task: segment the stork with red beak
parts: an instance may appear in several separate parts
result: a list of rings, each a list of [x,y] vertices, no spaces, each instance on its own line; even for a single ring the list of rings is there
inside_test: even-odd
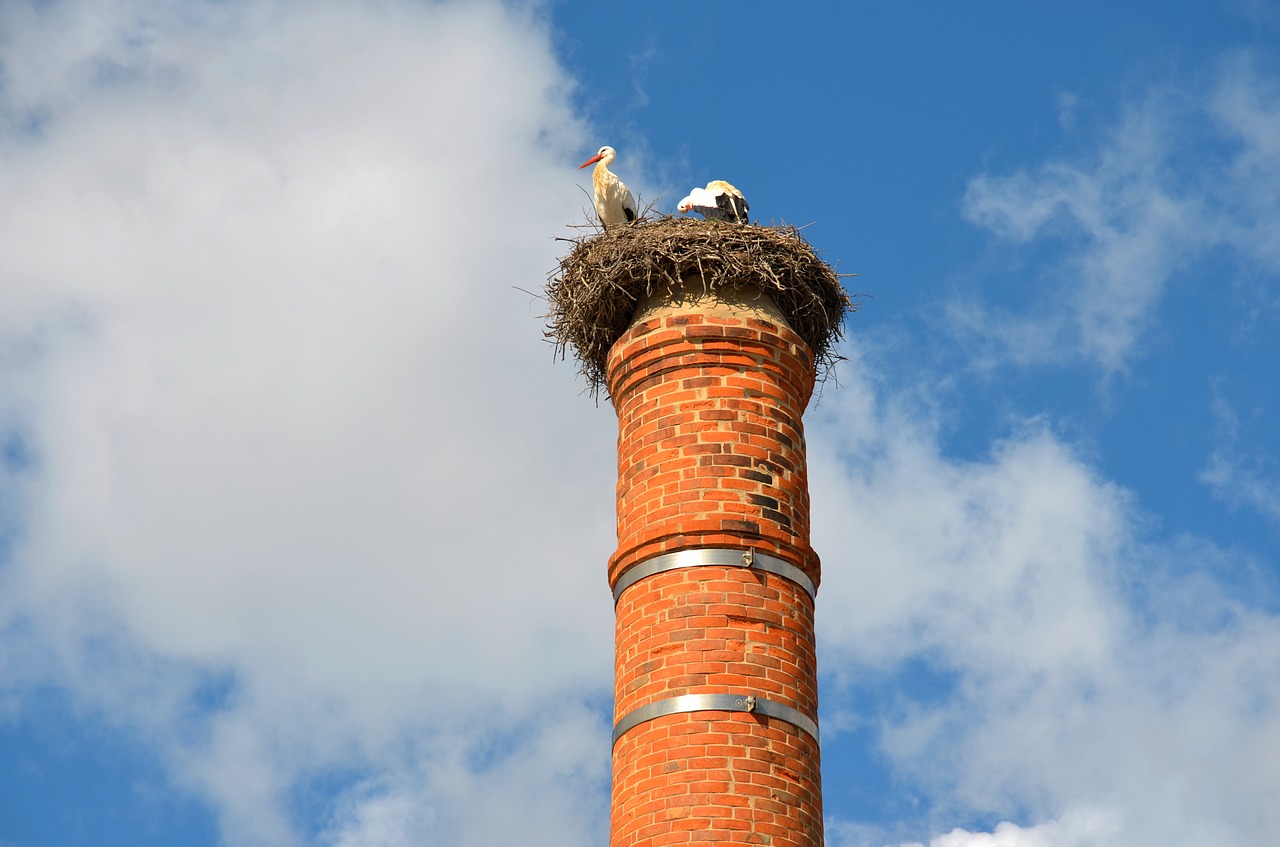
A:
[[[596,155],[581,165],[580,169],[596,163],[593,173],[594,206],[605,229],[634,221],[637,217],[636,205],[631,192],[617,176],[607,169],[616,158],[616,151],[612,147],[602,146]]]
[[[707,219],[744,224],[748,222],[749,207],[742,193],[728,182],[721,180],[713,180],[707,184],[706,188],[694,188],[687,197],[683,198],[676,209],[683,214],[693,211]]]

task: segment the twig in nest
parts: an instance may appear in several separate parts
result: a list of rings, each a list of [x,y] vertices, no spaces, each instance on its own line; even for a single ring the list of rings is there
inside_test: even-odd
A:
[[[570,347],[594,395],[606,387],[606,367],[609,348],[627,330],[638,302],[658,285],[679,287],[682,275],[697,271],[708,290],[755,286],[769,294],[793,328],[813,350],[817,380],[822,381],[840,358],[833,346],[841,338],[845,314],[857,309],[834,272],[792,226],[741,225],[685,218],[647,218],[651,205],[638,222],[572,240],[576,245],[549,276],[546,291],[550,307],[546,335],[561,358]]]

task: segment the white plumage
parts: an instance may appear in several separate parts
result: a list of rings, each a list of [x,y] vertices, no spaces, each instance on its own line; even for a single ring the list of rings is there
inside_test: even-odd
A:
[[[728,182],[721,180],[713,180],[707,184],[706,188],[693,188],[687,197],[683,198],[677,206],[677,210],[683,214],[693,211],[707,219],[747,224],[749,207],[742,193]]]
[[[632,193],[618,177],[607,168],[617,157],[616,151],[612,147],[602,146],[596,155],[581,165],[579,170],[596,162],[593,174],[594,206],[605,229],[634,221],[637,217],[636,206]]]

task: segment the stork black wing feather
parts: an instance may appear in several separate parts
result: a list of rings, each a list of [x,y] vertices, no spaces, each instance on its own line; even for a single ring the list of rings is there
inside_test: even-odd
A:
[[[724,220],[729,220],[739,223],[745,223],[749,220],[747,216],[748,208],[745,200],[725,192],[721,192],[716,195],[717,207],[726,214]]]

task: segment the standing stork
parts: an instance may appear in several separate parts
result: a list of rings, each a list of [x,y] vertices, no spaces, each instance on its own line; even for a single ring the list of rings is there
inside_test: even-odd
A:
[[[595,208],[605,229],[634,221],[637,217],[636,205],[632,193],[627,187],[608,167],[616,158],[616,151],[611,146],[602,146],[596,155],[581,165],[579,170],[596,162],[593,173],[594,203]]]
[[[683,198],[676,209],[683,214],[693,211],[708,219],[744,224],[748,222],[749,207],[742,193],[728,182],[721,180],[713,180],[707,184],[706,188],[694,188],[687,197]]]

